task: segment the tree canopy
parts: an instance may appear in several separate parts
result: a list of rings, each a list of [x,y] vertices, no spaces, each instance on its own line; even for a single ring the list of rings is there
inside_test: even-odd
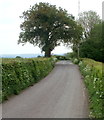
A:
[[[88,38],[88,37],[90,33],[91,29],[93,29],[95,25],[101,23],[101,20],[99,15],[95,12],[90,10],[91,11],[85,11],[79,14],[79,16],[78,23],[81,24],[84,29],[84,37],[87,38]]]
[[[95,25],[93,29],[91,31],[88,39],[84,42],[82,44],[80,47],[80,53],[81,57],[83,57],[95,59],[95,60],[104,62],[104,29],[103,31],[104,27],[104,22],[103,21],[102,23]]]
[[[31,43],[31,44],[39,46],[41,49],[41,50],[45,52],[45,56],[50,58],[51,52],[55,47],[56,46],[60,45],[61,41],[63,43],[73,42],[74,39],[80,37],[82,33],[82,31],[80,25],[77,25],[77,24],[74,19],[74,17],[70,14],[68,14],[66,10],[61,8],[56,8],[56,6],[55,5],[51,5],[48,3],[40,3],[38,4],[33,5],[35,6],[30,7],[30,9],[26,11],[24,11],[22,16],[20,17],[24,20],[20,26],[20,27],[22,31],[20,34],[18,42],[19,43],[25,44],[27,42]]]
[[[96,25],[101,23],[101,20],[99,15],[97,15],[97,13],[93,11],[89,10],[91,11],[85,11],[81,13],[79,13],[79,17],[77,21],[79,25],[80,24],[81,25],[83,29],[83,33],[82,37],[78,38],[80,39],[76,39],[73,41],[73,45],[72,48],[74,52],[74,53],[78,58],[82,56],[80,54],[81,52],[79,51],[83,51],[78,49],[82,48],[80,46],[82,43],[83,45],[83,49],[87,50],[82,52],[84,55],[85,55],[87,51],[87,54],[89,50],[90,51],[92,47],[91,46],[91,44],[89,48],[88,41],[90,45],[90,43],[92,43],[92,42],[89,40],[93,38],[90,38],[92,33],[91,33],[93,30],[95,26]],[[92,44],[93,47],[94,44]],[[84,48],[85,47],[86,45],[86,48]]]

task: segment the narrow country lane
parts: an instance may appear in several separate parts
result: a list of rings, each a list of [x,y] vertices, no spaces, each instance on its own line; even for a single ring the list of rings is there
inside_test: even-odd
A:
[[[39,82],[23,91],[18,95],[16,96],[11,97],[8,101],[5,101],[2,105],[2,117],[5,118],[88,118],[89,113],[88,104],[88,99],[85,87],[82,78],[81,80],[81,75],[77,65],[72,64],[70,61],[61,61],[57,63],[56,62],[56,66],[48,76]]]

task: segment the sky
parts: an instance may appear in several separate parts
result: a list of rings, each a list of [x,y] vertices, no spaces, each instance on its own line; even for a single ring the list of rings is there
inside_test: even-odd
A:
[[[32,6],[37,3],[42,2],[47,2],[53,5],[56,5],[57,7],[61,7],[65,9],[71,14],[77,18],[78,14],[78,0],[0,0],[0,54],[27,54],[31,53],[36,54],[40,54],[41,52],[40,48],[36,47],[38,46],[33,46],[32,44],[26,43],[26,45],[22,46],[20,43],[18,46],[17,42],[19,38],[20,31],[20,25],[22,22],[22,21],[19,16],[21,16],[23,12],[29,9],[31,4],[31,6]],[[100,16],[102,19],[102,1],[104,0],[80,0],[80,12],[92,10],[97,12]],[[71,48],[69,47],[65,47],[62,45],[56,48],[51,52],[55,54],[60,54],[64,53],[71,52]]]

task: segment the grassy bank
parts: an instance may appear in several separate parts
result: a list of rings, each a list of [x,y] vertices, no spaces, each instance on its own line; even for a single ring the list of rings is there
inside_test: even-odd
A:
[[[15,94],[19,94],[20,91],[32,85],[37,82],[43,78],[47,75],[49,74],[49,73],[52,69],[54,65],[54,62],[52,58],[39,58],[29,59],[31,58],[27,59],[28,58],[24,59],[22,58],[16,59],[18,58],[13,59],[9,59],[5,58],[7,59],[2,59],[2,101],[6,100],[11,95]]]
[[[91,59],[82,59],[79,63],[79,65],[81,72],[84,77],[85,83],[88,90],[89,95],[90,109],[90,117],[93,118],[104,118],[104,76],[103,72],[104,64],[100,62],[97,62]]]

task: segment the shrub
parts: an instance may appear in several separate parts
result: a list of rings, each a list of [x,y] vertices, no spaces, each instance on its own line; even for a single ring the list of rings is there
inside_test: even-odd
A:
[[[58,55],[54,56],[59,60],[66,60],[68,59],[64,56]]]
[[[16,58],[23,58],[20,56],[16,56]]]
[[[13,94],[17,94],[22,90],[32,85],[40,80],[46,76],[52,69],[54,65],[54,63],[52,59],[46,58],[48,59],[44,58],[28,59],[19,59],[15,58],[17,59],[3,59],[2,70],[2,101],[7,100],[9,96]]]
[[[76,57],[74,60],[73,58],[73,63],[76,64],[80,63],[79,62],[79,61]]]
[[[77,58],[77,56],[75,52],[69,52],[71,53],[66,53],[65,55],[66,59],[73,60],[71,59]]]
[[[104,65],[104,64],[103,64],[99,62],[97,62],[91,59],[83,59],[83,60],[79,62],[80,69],[84,77],[85,83],[88,89],[89,94],[90,106],[90,117],[93,118],[103,118],[104,116],[104,80],[103,82],[104,78],[104,77],[102,73],[102,65]]]

